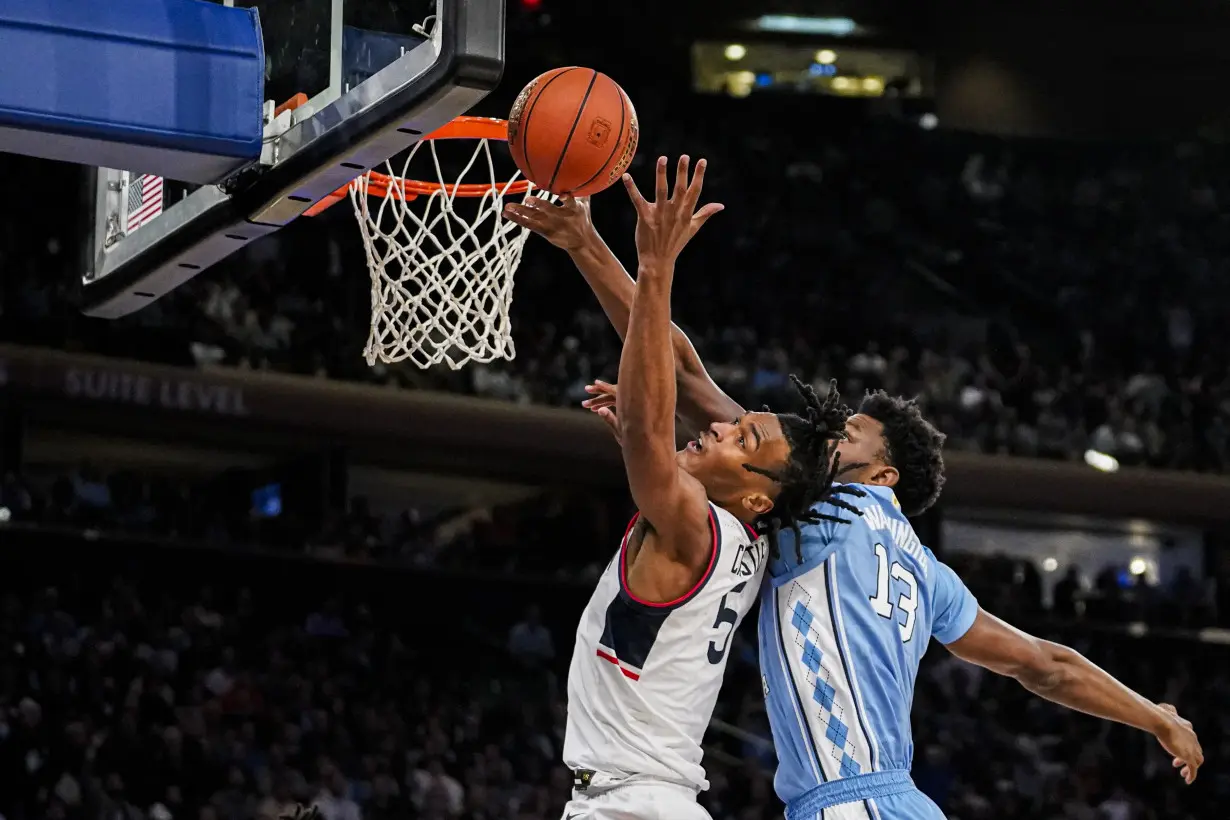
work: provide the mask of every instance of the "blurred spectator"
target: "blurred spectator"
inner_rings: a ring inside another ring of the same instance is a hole
[[[518,685],[518,669],[491,663],[488,653],[465,651],[499,628],[502,605],[483,610],[481,603],[522,583],[510,575],[490,582],[381,569],[382,584],[361,567],[278,561],[258,570],[239,554],[157,555],[132,563],[121,544],[81,553],[88,566],[53,556],[0,566],[0,813],[8,820],[146,818],[272,819],[298,803],[315,805],[327,819],[557,820],[570,791],[571,777],[559,762],[565,711],[562,658],[542,659],[536,687]],[[916,782],[958,820],[1125,818],[1132,820],[1208,820],[1230,795],[1230,781],[1208,766],[1195,786],[1184,788],[1151,737],[1048,705],[1019,686],[934,649],[922,663],[914,702]],[[1153,698],[1173,700],[1196,722],[1211,761],[1230,751],[1225,712],[1230,655],[1221,647],[1162,637],[1135,638],[1111,625],[1055,634]],[[739,631],[717,716],[706,740],[705,764],[713,787],[701,798],[716,820],[781,817],[771,789],[772,755],[755,657],[754,630]],[[960,568],[982,597],[1011,613],[1013,596],[1032,594],[1012,566],[983,559]],[[553,613],[526,613],[529,634],[570,629],[589,591],[587,584],[556,581]],[[309,615],[328,611],[348,628],[347,640],[308,631]],[[418,627],[419,616],[439,609],[437,599],[455,602],[458,617],[436,620],[429,640]],[[326,606],[286,591],[288,585],[333,590]],[[252,588],[215,589],[205,577],[243,578]],[[98,567],[119,558],[133,569],[110,578]],[[984,583],[999,578],[1011,584],[992,591]],[[184,567],[186,578],[167,575],[171,566]]]
[[[541,614],[537,606],[531,605],[526,611],[525,617],[510,629],[508,648],[513,657],[528,665],[543,664],[553,661],[555,654],[551,633],[541,622]]]
[[[322,774],[324,787],[312,803],[319,809],[324,820],[361,820],[361,814],[358,804],[349,797],[349,785],[344,774],[331,763],[327,763]]]

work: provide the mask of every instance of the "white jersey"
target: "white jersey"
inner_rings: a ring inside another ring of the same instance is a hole
[[[702,765],[702,742],[720,690],[733,633],[757,598],[766,562],[766,541],[728,512],[710,504],[713,549],[707,569],[695,588],[674,602],[659,604],[639,600],[626,587],[626,555],[637,517],[629,525],[616,556],[605,569],[578,625],[568,682],[568,710],[563,762],[571,769],[588,769],[615,778],[651,778],[702,790],[709,788]]]

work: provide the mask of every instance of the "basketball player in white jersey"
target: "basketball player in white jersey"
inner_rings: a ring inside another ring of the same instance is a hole
[[[640,271],[619,370],[618,420],[627,478],[638,511],[582,615],[570,668],[564,760],[574,773],[574,794],[565,811],[566,820],[690,820],[708,817],[695,798],[708,785],[701,764],[701,743],[718,697],[732,634],[754,602],[777,530],[796,523],[832,487],[832,471],[826,467],[847,413],[835,395],[807,407],[807,417],[758,411],[709,427],[683,449],[675,452],[675,364],[671,347],[670,296],[675,260],[688,241],[721,206],[709,205],[695,211],[703,180],[704,160],[688,184],[688,159],[680,159],[673,195],[668,195],[666,158],[658,160],[655,201],[647,203],[627,176],[625,182],[638,214],[636,237]]]

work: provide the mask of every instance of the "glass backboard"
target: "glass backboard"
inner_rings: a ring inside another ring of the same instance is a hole
[[[504,0],[209,0],[217,5],[258,9],[265,56],[264,110],[251,113],[265,122],[261,158],[212,183],[198,186],[178,184],[172,179],[152,179],[140,169],[97,169],[92,263],[82,277],[83,309],[90,315],[114,318],[138,310],[244,246],[296,219],[323,197],[416,143],[419,138],[469,110],[499,83],[504,63]],[[275,116],[275,110],[293,99],[297,105]]]
[[[266,96],[279,105],[302,93],[317,106],[329,104],[348,88],[357,85],[424,40],[423,32],[429,31],[436,5],[434,0],[262,0],[211,0],[225,5],[259,9],[266,51]]]

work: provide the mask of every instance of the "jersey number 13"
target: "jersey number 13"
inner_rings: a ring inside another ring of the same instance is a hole
[[[902,582],[906,588],[899,596],[895,606],[905,615],[904,621],[897,621],[902,641],[907,642],[912,638],[915,626],[917,605],[917,582],[912,572],[898,562],[893,562],[890,567],[888,560],[888,552],[883,544],[875,543],[874,548],[877,560],[877,575],[876,594],[870,598],[871,606],[878,616],[894,621],[894,605],[890,600],[891,578]]]

